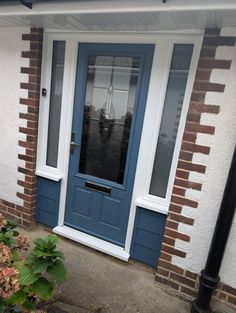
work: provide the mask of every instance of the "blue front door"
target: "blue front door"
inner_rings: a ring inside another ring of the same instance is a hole
[[[71,142],[71,148],[68,178],[67,196],[65,216],[65,225],[124,247],[127,228],[130,206],[138,153],[146,102],[154,48],[154,45],[124,44],[90,44],[82,43],[79,48],[76,85]]]

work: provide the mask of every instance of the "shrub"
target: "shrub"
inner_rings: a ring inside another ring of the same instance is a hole
[[[19,234],[16,230],[16,225],[5,219],[0,213],[0,313],[23,313],[35,311],[38,303],[41,301],[47,301],[52,299],[56,283],[61,283],[65,281],[67,273],[63,262],[64,258],[63,253],[57,250],[56,248],[59,238],[55,235],[50,235],[45,238],[38,238],[33,240],[34,246],[31,252],[23,259],[22,253],[27,251],[30,246],[28,238]]]

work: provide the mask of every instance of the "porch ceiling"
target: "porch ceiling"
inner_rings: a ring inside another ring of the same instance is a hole
[[[118,1],[106,0],[101,1],[91,0],[85,1],[46,1],[38,1],[34,2],[32,10],[26,8],[19,4],[6,5],[0,4],[0,27],[37,26],[55,30],[104,32],[102,31],[117,32],[124,31],[153,32],[197,30],[201,30],[205,28],[230,27],[236,26],[236,1],[229,0],[225,0],[222,6],[222,1],[216,0],[212,1],[172,0],[167,0],[167,4],[162,4],[162,0],[122,0]]]

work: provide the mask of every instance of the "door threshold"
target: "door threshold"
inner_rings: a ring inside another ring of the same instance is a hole
[[[53,228],[53,232],[59,235],[63,236],[72,240],[80,243],[97,250],[117,258],[122,260],[128,262],[130,255],[129,253],[124,250],[125,249],[121,247],[100,239],[82,232],[66,226],[55,226],[57,227]]]

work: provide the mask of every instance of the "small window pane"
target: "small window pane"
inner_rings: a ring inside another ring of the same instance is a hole
[[[57,167],[58,155],[59,136],[60,126],[61,109],[62,95],[63,79],[64,71],[65,47],[65,41],[54,41],[53,46],[52,72],[51,85],[50,101],[49,118],[48,133],[47,152],[47,156],[46,165],[53,167]]]
[[[163,112],[160,129],[156,152],[152,176],[150,188],[150,194],[164,198],[166,195],[172,161],[178,129],[182,108],[186,85],[187,82],[192,55],[193,45],[188,45],[176,44],[174,47],[166,95]]]

